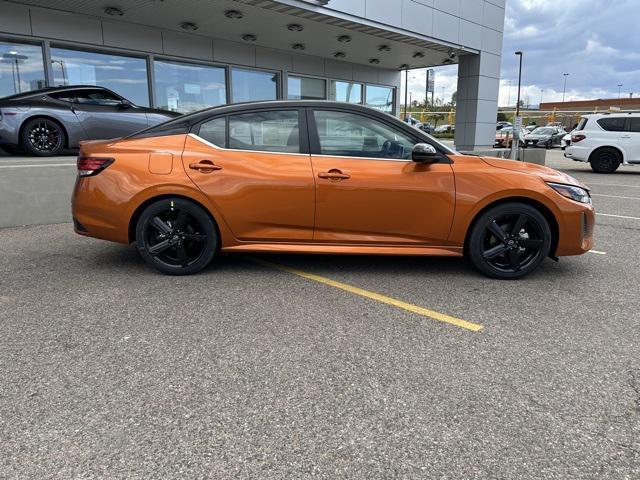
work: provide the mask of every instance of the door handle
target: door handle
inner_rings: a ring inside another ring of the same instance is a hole
[[[629,135],[622,135],[621,138],[626,139],[628,139],[632,137]]]
[[[221,170],[223,167],[216,165],[210,160],[202,160],[199,162],[195,163],[190,163],[189,166],[190,169],[198,170],[204,173],[209,173],[216,170]]]
[[[332,169],[327,172],[319,172],[318,175],[319,178],[335,180],[340,180],[352,178],[349,174],[342,173],[340,170],[336,169]]]

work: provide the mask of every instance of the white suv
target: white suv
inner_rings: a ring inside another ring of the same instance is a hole
[[[572,133],[570,146],[566,150],[565,157],[578,161],[589,162],[594,172],[603,173],[612,173],[622,164],[640,164],[640,113],[613,113],[609,114],[595,114],[582,117],[577,127]]]

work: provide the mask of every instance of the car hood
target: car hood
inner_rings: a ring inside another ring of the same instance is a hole
[[[557,170],[548,167],[535,164],[511,160],[507,160],[494,157],[481,157],[484,162],[494,167],[538,176],[544,181],[575,185],[588,190],[588,187],[573,177]]]
[[[524,136],[525,140],[534,140],[547,139],[551,137],[551,135],[547,134],[541,135],[543,134],[528,134]]]

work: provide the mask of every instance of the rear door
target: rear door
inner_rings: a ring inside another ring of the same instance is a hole
[[[443,154],[440,163],[425,164],[411,161],[412,149],[419,139],[394,125],[375,116],[348,110],[316,108],[309,110],[310,139],[312,152],[312,161],[316,184],[316,221],[314,241],[360,244],[409,245],[446,245],[452,223],[455,203],[455,189],[453,171],[448,158]]]
[[[304,110],[292,109],[259,110],[216,117],[208,120],[197,126],[187,138],[183,155],[184,168],[189,176],[222,215],[224,220],[238,240],[257,242],[289,242],[310,241],[313,235],[315,187],[308,148],[308,140]]]
[[[125,136],[142,129],[148,127],[148,120],[144,110],[129,103],[107,90],[99,89],[83,89],[74,91],[72,108],[82,125],[89,139],[106,139]]]
[[[627,161],[632,162],[640,162],[640,116],[630,116],[627,120],[627,127],[626,131],[622,133],[621,138],[622,145],[627,154]]]

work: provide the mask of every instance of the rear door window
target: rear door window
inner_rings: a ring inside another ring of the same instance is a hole
[[[609,118],[603,118],[598,120],[597,122],[604,130],[608,131],[621,132],[625,130],[625,125],[626,117],[611,117]]]
[[[229,121],[228,148],[233,149],[290,153],[300,153],[300,137],[299,114],[298,110],[285,110],[281,111],[261,111],[243,114],[229,115]]]
[[[630,120],[630,130],[631,132],[640,133],[640,117],[632,117],[628,120]]]

